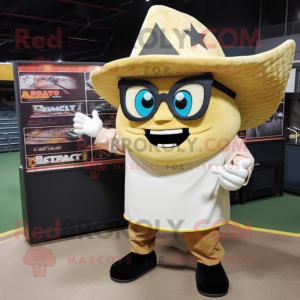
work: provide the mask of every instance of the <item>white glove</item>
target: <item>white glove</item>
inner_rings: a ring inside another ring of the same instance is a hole
[[[213,174],[217,174],[219,177],[221,185],[225,190],[234,191],[240,189],[245,182],[246,177],[247,178],[249,173],[248,169],[252,162],[252,160],[248,158],[245,158],[240,160],[237,164],[233,165],[225,164],[223,169],[223,166],[212,166],[210,170]]]
[[[99,118],[97,110],[93,110],[92,115],[94,115],[92,119],[85,115],[81,113],[76,113],[74,119],[73,118],[74,124],[74,128],[75,128],[74,132],[79,135],[81,135],[85,134],[91,137],[97,137],[97,136],[102,128],[103,124],[102,120]]]

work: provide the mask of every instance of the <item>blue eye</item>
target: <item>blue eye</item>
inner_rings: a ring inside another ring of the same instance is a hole
[[[192,105],[192,98],[190,93],[186,91],[180,91],[176,93],[173,99],[173,105],[176,112],[181,116],[186,117],[189,113],[191,109]]]
[[[145,117],[149,115],[152,111],[154,107],[154,103],[155,101],[153,96],[152,93],[147,90],[140,90],[136,96],[135,101],[135,106],[137,111],[141,116]]]

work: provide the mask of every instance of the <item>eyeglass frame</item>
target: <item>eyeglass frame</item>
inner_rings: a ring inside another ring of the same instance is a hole
[[[211,87],[213,86],[233,98],[234,100],[237,94],[219,82],[213,79],[213,75],[209,73],[204,74],[185,78],[178,81],[171,88],[168,93],[159,93],[153,84],[145,80],[139,79],[128,80],[123,78],[118,81],[118,86],[120,93],[120,102],[122,110],[126,118],[132,121],[145,121],[150,119],[154,116],[158,109],[162,101],[166,101],[169,109],[173,115],[177,118],[181,120],[193,120],[201,118],[206,112],[208,108],[210,102],[211,94]],[[181,87],[187,84],[191,84],[192,83],[197,83],[202,85],[204,89],[204,96],[203,103],[200,110],[195,114],[191,116],[184,117],[177,113],[173,105],[173,100],[175,92]],[[146,88],[151,92],[154,97],[154,106],[150,114],[145,117],[138,118],[134,116],[127,110],[126,101],[126,95],[127,89],[133,86],[138,86],[138,85],[142,86]]]

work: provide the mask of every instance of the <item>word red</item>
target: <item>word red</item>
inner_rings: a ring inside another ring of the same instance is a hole
[[[53,35],[49,37],[46,40],[44,37],[40,36],[31,37],[29,36],[29,32],[27,29],[23,28],[16,28],[15,31],[15,47],[16,49],[20,49],[20,45],[22,44],[26,49],[33,49],[31,48],[39,49],[43,49],[47,43],[48,48],[53,49],[61,49],[61,40],[62,32],[61,28],[57,28],[57,36]],[[27,41],[28,39],[31,40],[32,47],[30,46]]]

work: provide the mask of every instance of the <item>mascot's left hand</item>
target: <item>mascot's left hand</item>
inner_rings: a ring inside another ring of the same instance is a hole
[[[213,174],[217,174],[219,177],[221,184],[223,188],[229,191],[235,191],[241,188],[245,182],[246,178],[247,178],[249,173],[248,169],[252,162],[252,160],[248,158],[245,158],[240,160],[237,164],[233,165],[229,164],[225,164],[224,166],[212,166],[210,170]]]

